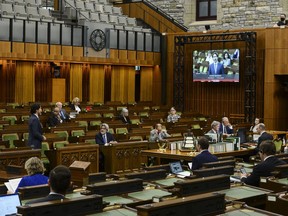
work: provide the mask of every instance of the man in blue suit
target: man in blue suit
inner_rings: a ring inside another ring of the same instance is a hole
[[[196,145],[197,150],[200,152],[193,160],[192,163],[192,170],[196,170],[202,168],[203,164],[203,163],[214,162],[218,161],[218,158],[210,153],[208,150],[209,146],[209,141],[205,137],[201,137]]]
[[[220,124],[219,133],[221,133],[225,135],[229,135],[228,136],[234,133],[233,127],[230,123],[228,118],[227,117],[223,117],[222,119],[222,123]]]
[[[213,56],[213,63],[209,65],[208,74],[209,75],[224,75],[225,73],[223,64],[218,61],[218,53],[214,52],[212,58]]]
[[[30,113],[31,115],[28,122],[29,126],[29,131],[28,144],[31,148],[36,149],[41,149],[41,144],[43,140],[46,140],[46,138],[43,134],[42,130],[42,126],[40,122],[39,117],[42,113],[42,109],[40,104],[33,104],[31,107]]]

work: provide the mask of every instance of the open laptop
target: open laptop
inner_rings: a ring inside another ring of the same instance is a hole
[[[17,206],[21,206],[21,202],[18,194],[16,193],[14,194],[10,194],[0,195],[0,214],[1,216],[12,215],[16,215],[17,211]]]
[[[192,174],[188,171],[183,171],[183,169],[179,161],[175,162],[172,162],[168,165],[170,165],[170,169],[172,173],[178,176],[189,176]]]

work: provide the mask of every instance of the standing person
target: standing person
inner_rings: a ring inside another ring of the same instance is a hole
[[[149,141],[152,142],[160,141],[165,139],[171,136],[171,135],[168,134],[166,130],[163,129],[161,124],[159,123],[157,124],[156,124],[154,129],[150,131],[150,136]]]
[[[120,120],[125,124],[131,124],[131,119],[130,121],[128,109],[124,108],[121,110],[121,113],[119,117],[119,121]]]
[[[280,13],[280,20],[273,26],[275,27],[279,27],[283,26],[284,27],[288,25],[288,21],[286,19],[286,14],[282,13],[281,15]]]
[[[208,74],[209,75],[224,75],[225,73],[223,64],[218,61],[218,53],[214,52],[212,56],[213,58],[213,63],[209,65]]]
[[[179,122],[177,121],[181,118],[180,115],[179,116],[176,112],[176,109],[173,107],[171,107],[169,115],[167,117],[167,122],[173,122],[171,123]]]
[[[234,130],[233,131],[233,127],[230,123],[228,118],[227,117],[223,117],[222,119],[222,123],[220,124],[219,133],[222,133],[224,135],[229,135],[233,134]]]
[[[203,163],[214,162],[218,161],[218,158],[210,153],[208,150],[209,146],[209,141],[205,137],[201,137],[198,141],[197,145],[196,143],[196,148],[198,152],[201,152],[193,159],[192,164],[192,170],[194,170],[202,168],[203,164]]]
[[[56,105],[56,107],[58,107],[60,111],[59,113],[61,118],[63,121],[67,121],[71,119],[70,118],[68,114],[64,108],[63,110],[63,104],[61,102],[57,102]]]
[[[25,206],[26,205],[28,205],[36,203],[45,202],[49,201],[65,199],[65,196],[67,191],[71,185],[71,174],[70,169],[63,165],[59,165],[54,168],[54,169],[50,171],[48,184],[50,187],[50,192],[48,196],[26,202]]]
[[[95,141],[96,139],[96,144],[103,145],[109,145],[111,143],[117,143],[114,138],[112,134],[109,131],[108,133],[109,129],[109,128],[108,124],[104,123],[103,122],[100,126],[100,132],[96,134]]]
[[[42,125],[40,122],[39,117],[42,113],[42,109],[40,104],[33,104],[31,107],[30,113],[31,115],[28,122],[29,126],[29,131],[28,144],[31,148],[36,149],[41,149],[41,145],[42,141],[46,140],[46,138],[43,134],[42,129]]]
[[[276,148],[274,143],[270,140],[265,140],[260,144],[259,149],[259,155],[262,162],[254,167],[252,172],[251,175],[245,174],[241,174],[241,181],[245,183],[246,184],[259,187],[260,181],[260,177],[267,177],[272,175],[271,173],[274,169],[276,166],[286,164],[286,163],[275,156],[276,152]]]
[[[257,133],[258,128],[260,123],[260,119],[259,118],[255,118],[254,125],[251,126],[250,131],[254,132],[252,133]]]
[[[44,173],[45,169],[42,161],[37,157],[30,157],[25,163],[25,169],[28,175],[23,177],[22,178],[18,185],[16,192],[18,192],[18,189],[19,187],[34,186],[48,183],[48,177],[44,175]]]
[[[273,136],[270,134],[266,132],[265,128],[265,124],[261,123],[260,123],[257,129],[257,131],[260,135],[258,139],[257,148],[256,150],[258,150],[260,146],[261,143],[266,140],[273,140]]]

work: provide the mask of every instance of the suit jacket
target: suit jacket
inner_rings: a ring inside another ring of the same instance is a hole
[[[69,106],[71,110],[75,111],[76,110],[75,105],[71,103]],[[81,110],[83,109],[78,105],[78,106],[80,109]]]
[[[28,205],[36,203],[51,201],[57,200],[66,199],[64,195],[58,194],[50,194],[47,196],[42,198],[31,200],[25,203],[25,205]]]
[[[260,179],[260,177],[266,177],[271,176],[271,172],[273,171],[276,166],[285,164],[287,163],[274,156],[271,157],[267,158],[267,159],[254,167],[252,172],[251,175],[246,178],[242,178],[241,181],[249,185],[255,186],[259,187]]]
[[[125,124],[131,124],[131,120],[130,120],[129,116],[128,116],[124,118],[123,114],[122,116],[121,114],[118,119],[120,120]]]
[[[168,131],[164,130],[162,130],[159,134],[158,131],[155,129],[153,129],[152,131],[151,129],[149,141],[151,142],[155,142],[158,138],[158,140],[162,140],[167,138],[171,136],[166,132]]]
[[[102,145],[106,144],[105,143],[103,139],[103,135],[99,132],[100,133],[97,133],[95,138],[96,140],[96,144]],[[107,143],[108,143],[112,141],[116,141],[115,140],[112,134],[108,132],[106,133]]]
[[[60,113],[60,118],[64,121],[68,121],[70,118],[69,114],[67,113],[65,109],[61,109],[59,115]]]
[[[52,113],[48,118],[47,123],[48,127],[56,127],[59,123],[60,125],[60,120],[56,117],[54,113]]]
[[[273,136],[270,134],[266,132],[263,132],[258,139],[257,148],[258,150],[259,148],[259,147],[262,141],[269,140],[273,140]]]
[[[42,130],[42,126],[39,119],[36,115],[32,114],[30,117],[28,122],[29,126],[29,130],[28,145],[35,149],[41,149],[41,142],[43,141],[43,137],[42,134],[43,134]]]
[[[217,65],[216,72],[215,70],[214,63],[210,64],[209,67],[208,71],[208,75],[224,75],[225,73],[223,64],[222,64],[218,62]]]
[[[204,150],[194,158],[192,162],[192,170],[194,170],[202,168],[203,164],[203,163],[214,162],[218,161],[218,158],[214,155],[212,155],[208,150]]]
[[[227,135],[228,134],[233,134],[234,130],[233,132],[233,127],[232,129],[228,127],[230,126],[224,126],[221,122],[219,130],[219,133],[224,133],[224,127],[225,127]]]

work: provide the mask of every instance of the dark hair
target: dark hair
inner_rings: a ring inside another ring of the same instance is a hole
[[[276,154],[276,149],[275,145],[272,140],[264,140],[266,141],[262,141],[259,147],[259,151],[264,154],[268,155],[272,155]]]
[[[50,186],[55,193],[65,194],[67,190],[70,186],[71,180],[71,173],[69,169],[65,166],[63,165],[59,165],[53,169],[50,173],[49,178]]]
[[[38,109],[40,109],[41,105],[37,103],[36,103],[32,105],[30,111],[31,114],[35,114]]]
[[[212,56],[215,54],[218,58],[218,53],[217,52],[213,52]]]
[[[208,149],[209,147],[209,142],[207,138],[203,137],[202,137],[198,140],[198,144],[201,148],[202,149]]]
[[[223,54],[223,59],[227,59],[225,57],[226,53],[228,55],[228,59],[230,59],[230,56],[228,52],[226,50]]]

